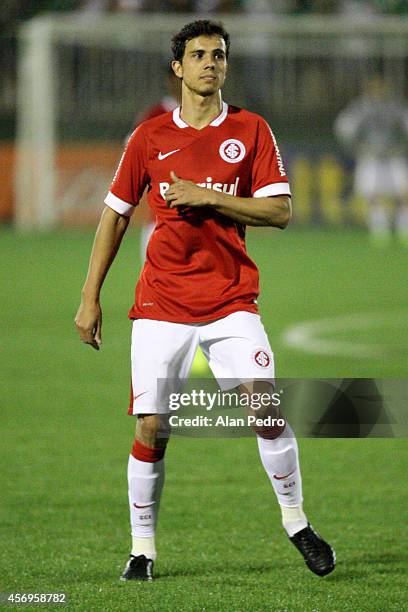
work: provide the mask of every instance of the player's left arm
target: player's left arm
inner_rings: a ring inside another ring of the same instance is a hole
[[[166,200],[169,207],[173,208],[181,206],[198,207],[207,206],[213,208],[218,212],[242,224],[252,226],[271,226],[283,229],[288,225],[291,217],[291,198],[287,195],[264,197],[243,197],[233,196],[198,186],[191,181],[178,178],[175,173],[171,171],[172,184],[166,193]]]
[[[291,218],[292,211],[291,206],[291,197],[287,195],[264,197],[259,198],[251,197],[247,198],[234,196],[222,193],[212,192],[215,194],[214,203],[209,205],[222,214],[231,218],[235,221],[250,226],[270,226],[285,229]]]

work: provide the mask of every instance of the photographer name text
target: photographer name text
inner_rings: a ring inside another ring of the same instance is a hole
[[[250,415],[241,418],[231,417],[227,415],[223,416],[219,416],[216,418],[200,415],[190,418],[184,417],[180,417],[177,415],[170,415],[169,422],[172,427],[249,427],[253,426],[264,427],[283,427],[286,421],[282,418],[275,418],[270,416],[262,418],[260,418]]]

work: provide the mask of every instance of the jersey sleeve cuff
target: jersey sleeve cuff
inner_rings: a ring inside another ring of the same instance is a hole
[[[279,183],[274,183],[263,187],[257,190],[253,193],[253,197],[257,198],[282,195],[286,195],[291,196],[290,185],[286,182]]]
[[[119,214],[124,216],[129,217],[134,213],[135,206],[128,203],[122,200],[109,191],[104,201],[108,206]]]

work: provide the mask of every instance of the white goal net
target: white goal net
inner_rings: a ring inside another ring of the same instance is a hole
[[[132,18],[116,15],[87,19],[76,16],[48,16],[37,18],[23,25],[20,32],[18,84],[18,119],[16,189],[16,225],[21,228],[44,228],[94,221],[99,214],[126,137],[141,110],[160,100],[164,96],[163,65],[170,60],[170,38],[183,24],[194,19],[191,15],[166,16],[149,14]],[[269,120],[291,165],[294,191],[300,194],[299,206],[306,196],[308,183],[313,184],[307,164],[314,147],[330,152],[333,120],[339,110],[358,92],[363,75],[379,65],[402,94],[407,84],[408,27],[404,21],[390,18],[375,19],[365,23],[355,23],[337,18],[285,18],[267,19],[226,15],[218,16],[232,36],[231,57],[225,95],[227,101],[261,113]]]

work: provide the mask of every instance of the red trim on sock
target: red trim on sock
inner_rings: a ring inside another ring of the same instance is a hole
[[[151,448],[146,446],[137,440],[135,440],[131,451],[131,454],[135,459],[146,462],[156,462],[161,460],[164,456],[165,452],[165,448]]]

